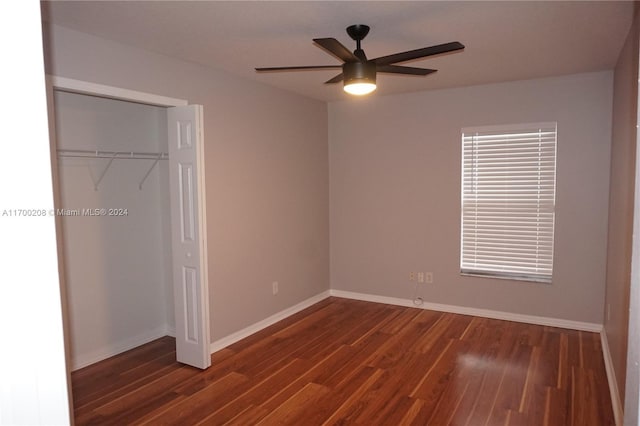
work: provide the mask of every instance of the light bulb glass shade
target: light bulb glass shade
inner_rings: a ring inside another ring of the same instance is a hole
[[[344,91],[350,94],[355,95],[364,95],[368,94],[372,92],[376,89],[376,84],[368,82],[359,82],[355,81],[357,82],[352,82],[344,85]]]
[[[348,62],[343,65],[343,74],[344,88],[345,92],[355,95],[365,95],[372,92],[376,89],[376,65],[371,62]]]

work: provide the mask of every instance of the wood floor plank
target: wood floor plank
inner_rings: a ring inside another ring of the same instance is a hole
[[[313,383],[307,383],[303,388],[261,420],[257,425],[291,424],[292,425],[304,424],[309,426],[322,423],[310,423],[307,411],[307,407],[314,406],[319,399],[330,392],[329,388]]]
[[[167,392],[167,389],[171,389],[199,372],[195,369],[190,367],[180,366],[180,367],[147,383],[138,387],[131,388],[126,392],[117,392],[118,397],[110,398],[101,398],[93,409],[88,411],[82,410],[76,412],[76,424],[83,424],[92,423],[92,419],[97,416],[102,417],[109,418],[115,421],[127,416],[140,417],[157,408],[151,404],[157,402],[162,406],[167,404],[169,399],[173,400],[179,396],[171,391]]]
[[[382,329],[387,322],[389,315],[393,310],[389,309],[388,305],[376,304],[372,304],[363,311],[360,310],[356,311],[349,310],[350,315],[349,318],[337,327],[332,327],[330,339],[319,341],[315,347],[309,347],[304,351],[299,352],[298,356],[314,361],[320,360],[340,346],[345,345],[353,345],[357,342],[365,339],[373,333]],[[363,318],[367,318],[367,321],[362,321]]]
[[[553,386],[558,387],[558,380],[560,364],[560,338],[561,334],[555,329],[548,327],[544,327],[544,335],[539,347],[540,348],[539,352],[540,358],[537,369],[536,380],[537,384],[541,386]]]
[[[428,352],[432,347],[444,341],[449,341],[444,336],[448,327],[453,323],[454,316],[449,314],[441,314],[422,335],[418,336],[417,337],[413,350],[424,353]]]
[[[532,352],[532,347],[525,345],[516,342],[509,358],[510,360],[505,367],[501,383],[496,395],[492,412],[489,418],[489,423],[503,423],[504,416],[510,411],[518,412],[521,404],[527,373]]]
[[[325,299],[317,303],[280,321],[257,332],[227,347],[235,352],[239,352],[252,345],[263,340],[264,338],[273,336],[277,332],[281,331],[316,312],[322,310],[327,306],[333,304],[330,299]]]
[[[366,362],[372,355],[377,348],[381,346],[384,342],[388,340],[389,336],[386,333],[376,332],[364,340],[353,346],[346,346],[351,355],[348,358],[340,359],[336,357],[333,361],[335,365],[332,369],[325,369],[322,375],[314,376],[314,381],[325,385],[331,388],[335,388],[349,376],[354,371],[363,366],[368,366]]]
[[[547,388],[545,413],[543,425],[545,426],[566,425],[571,425],[570,420],[570,412],[572,408],[570,396],[567,392],[557,388]]]
[[[267,409],[254,410],[250,413],[245,413],[243,416],[238,418],[238,413],[242,413],[246,407],[258,407],[267,400],[280,389],[305,373],[310,367],[309,363],[298,359],[294,359],[283,367],[268,375],[262,381],[255,383],[252,381],[253,386],[246,390],[239,396],[217,410],[212,409],[210,413],[206,418],[201,421],[205,424],[222,424],[229,422],[239,421],[240,418],[246,419],[249,414],[256,423],[260,418],[261,414],[268,415]]]
[[[380,330],[381,332],[386,333],[392,335],[397,333],[401,331],[410,323],[415,320],[420,313],[420,311],[416,310],[404,310],[400,311],[398,315],[394,317],[392,321],[387,322]]]
[[[133,394],[140,394],[146,385],[154,383],[154,387],[157,381],[161,379],[165,380],[171,377],[174,372],[180,370],[187,374],[187,377],[197,374],[196,370],[190,370],[178,364],[174,362],[172,365],[158,369],[144,377],[124,384],[121,381],[120,387],[114,387],[111,383],[107,387],[115,389],[111,392],[101,396],[95,395],[91,399],[87,399],[83,405],[74,406],[76,418],[82,419],[85,416],[89,416],[99,408],[112,402],[117,400],[122,397],[127,397]]]
[[[233,372],[228,375],[211,384],[205,388],[193,394],[189,397],[182,398],[179,402],[168,409],[163,411],[157,410],[156,415],[145,420],[152,424],[159,425],[175,425],[194,424],[208,417],[209,413],[236,398],[239,394],[237,386],[248,381],[246,377],[237,373]]]
[[[369,415],[374,416],[379,419],[384,424],[395,424],[405,418],[403,411],[398,412],[398,410],[407,410],[413,405],[415,398],[409,396],[423,379],[417,372],[429,370],[438,354],[437,350],[429,354],[408,352],[397,364],[386,370],[388,374],[387,378],[384,384],[384,389],[389,395],[382,406],[374,404],[369,407],[368,411]]]
[[[441,351],[430,351],[434,357],[428,370],[425,371],[420,382],[411,393],[410,396],[428,401],[432,400],[436,397],[440,397],[445,388],[450,383],[448,379],[452,376],[457,365],[459,349],[465,342],[449,339],[447,344],[442,346]]]
[[[613,415],[599,334],[336,298],[332,297],[271,326],[212,355],[212,367],[203,371],[175,363],[175,340],[166,337],[73,373],[72,378],[76,425],[170,424],[229,425],[333,425],[352,424],[372,426],[403,425],[567,425],[614,425]]]
[[[232,426],[240,426],[255,425],[270,413],[267,410],[258,406],[249,406],[238,414],[232,419],[224,423],[220,423],[218,417],[211,417],[200,423],[198,423],[198,426],[214,426],[222,424]]]
[[[341,367],[353,352],[352,348],[344,346],[338,349],[316,365],[310,367],[308,371],[281,388],[275,394],[270,396],[261,406],[270,411],[275,409],[302,389],[309,383],[316,383],[323,384],[322,378],[333,376],[333,373]]]
[[[345,386],[340,386],[340,392],[335,392],[342,397],[338,404],[334,404],[336,399],[330,397],[335,396],[330,394],[325,397],[323,402],[325,406],[333,406],[331,412],[324,411],[327,415],[323,418],[318,418],[315,420],[322,420],[322,425],[333,425],[348,422],[352,419],[355,419],[362,408],[362,404],[364,397],[375,384],[379,382],[384,373],[384,370],[369,368],[362,368],[347,381],[343,382]]]
[[[573,379],[572,406],[583,408],[572,410],[572,416],[571,420],[573,425],[583,425],[587,426],[592,425],[594,426],[604,424],[605,420],[601,414],[603,407],[599,407],[599,400],[597,397],[595,377],[592,370],[578,367],[573,367]]]
[[[175,364],[175,344],[173,339],[164,337],[141,347],[115,356],[100,363],[99,367],[91,366],[75,371],[72,377],[72,385],[77,391],[74,395],[74,406],[81,407],[89,400],[103,397],[124,384],[132,382],[139,378],[144,378],[148,373],[159,369],[163,366]],[[126,374],[133,369],[134,373]]]
[[[461,369],[458,375],[450,385],[446,389],[442,399],[445,400],[450,399],[455,400],[459,397],[449,421],[453,424],[463,425],[468,424],[472,420],[474,409],[479,399],[485,399],[488,395],[483,395],[480,391],[484,381],[488,373],[480,360],[473,362],[465,361],[465,364]],[[447,406],[441,404],[437,409],[444,410]]]

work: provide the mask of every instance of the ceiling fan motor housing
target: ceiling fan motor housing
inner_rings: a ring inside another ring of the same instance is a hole
[[[344,84],[347,85],[354,82],[362,82],[364,81],[375,84],[376,80],[376,65],[372,62],[348,62],[343,65]]]

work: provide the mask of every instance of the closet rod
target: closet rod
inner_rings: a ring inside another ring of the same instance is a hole
[[[170,156],[165,152],[144,152],[122,151],[83,150],[74,149],[57,149],[59,157],[93,158],[104,158],[111,159],[115,158],[120,159],[149,159],[154,160],[159,159],[166,160]]]

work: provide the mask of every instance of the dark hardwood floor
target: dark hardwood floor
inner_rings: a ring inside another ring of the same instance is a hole
[[[357,424],[362,425],[614,425],[613,414],[598,334],[335,298],[330,298],[212,355],[212,368],[202,371],[176,363],[174,340],[166,337],[75,372],[72,376],[76,424],[277,425]]]

